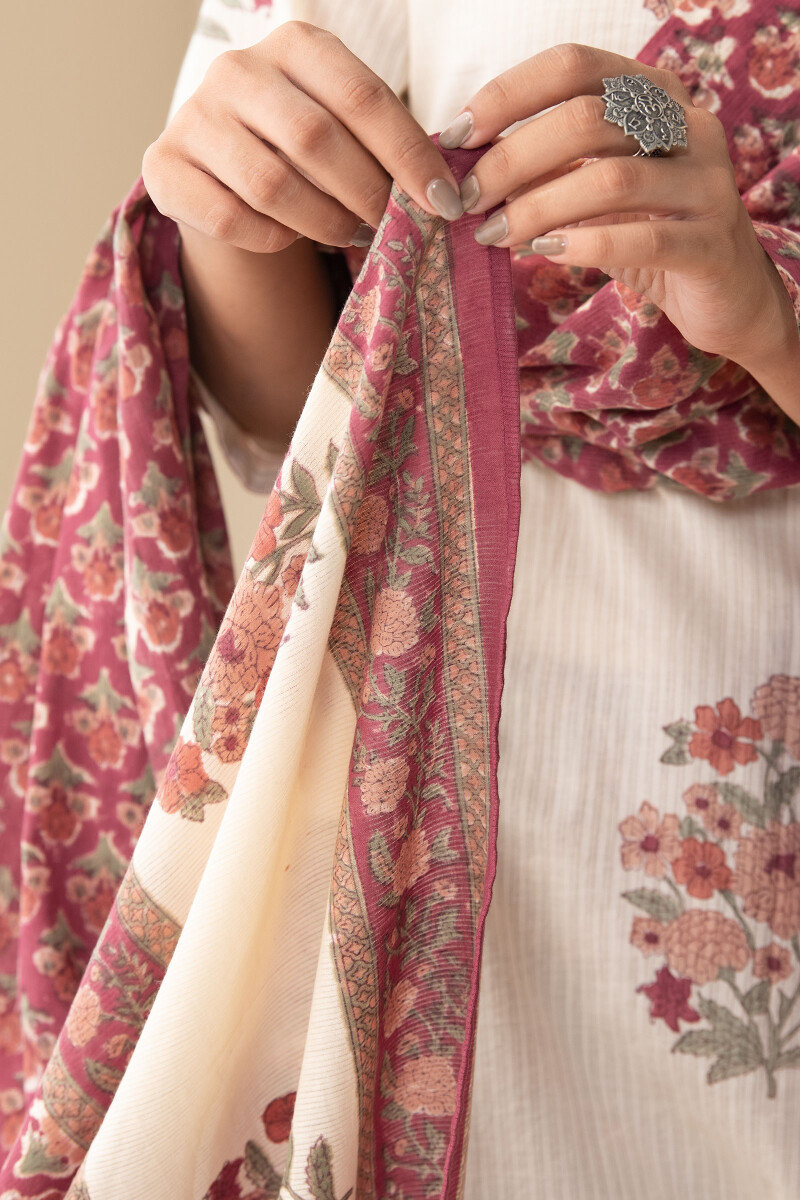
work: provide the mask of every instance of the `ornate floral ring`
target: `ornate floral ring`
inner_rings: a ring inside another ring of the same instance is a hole
[[[635,156],[661,156],[676,146],[685,148],[687,144],[685,109],[663,89],[654,84],[645,75],[623,76],[604,78],[605,120],[621,126],[625,133],[636,138],[640,146]]]

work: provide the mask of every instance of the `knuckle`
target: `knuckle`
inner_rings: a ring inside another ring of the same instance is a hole
[[[271,221],[269,227],[258,235],[258,244],[260,252],[267,254],[277,253],[285,249],[296,240],[296,233]]]
[[[245,56],[241,50],[231,49],[221,53],[212,60],[207,69],[204,79],[214,87],[223,87],[228,90],[247,74],[247,66]]]
[[[507,109],[511,103],[511,94],[506,81],[502,75],[498,75],[487,82],[483,87],[481,99],[486,102],[489,108]]]
[[[563,133],[574,134],[576,125],[583,134],[592,133],[602,126],[605,107],[601,98],[587,95],[580,95],[561,107],[560,113],[563,123]]]
[[[388,91],[387,86],[379,78],[361,74],[351,76],[343,85],[341,96],[344,109],[348,115],[357,115],[361,117],[370,118],[385,105]]]
[[[614,197],[630,192],[635,188],[637,175],[635,163],[630,158],[620,157],[612,157],[598,164],[600,177],[604,191]]]
[[[422,165],[428,159],[430,148],[427,138],[424,144],[416,134],[404,132],[396,141],[393,148],[392,162],[402,170],[412,171],[417,167]]]
[[[204,217],[202,232],[211,238],[223,242],[230,242],[239,235],[241,230],[241,222],[240,215],[234,205],[222,201],[210,206]]]
[[[512,173],[513,164],[512,157],[505,143],[505,139],[501,138],[491,149],[489,153],[493,175],[496,173],[499,179],[507,179]]]
[[[670,235],[662,222],[652,222],[647,226],[648,232],[648,241],[647,252],[652,261],[664,261],[670,248]]]
[[[292,119],[289,126],[289,133],[292,143],[300,150],[311,155],[315,155],[326,149],[334,139],[334,122],[323,110],[319,109],[301,113]]]
[[[388,203],[391,187],[391,183],[388,179],[365,184],[360,193],[363,200],[363,212],[373,215],[378,220],[385,210]]]
[[[568,77],[581,76],[593,67],[596,53],[591,48],[579,43],[568,42],[552,46],[547,54],[552,57],[554,67]]]
[[[613,261],[614,253],[614,240],[612,231],[608,228],[603,226],[597,226],[593,232],[593,237],[595,245],[594,253],[599,264],[603,264]]]
[[[248,164],[244,172],[244,198],[252,207],[261,210],[269,207],[279,200],[288,202],[291,198],[290,172],[287,167],[282,165],[280,159],[273,162],[254,161]]]

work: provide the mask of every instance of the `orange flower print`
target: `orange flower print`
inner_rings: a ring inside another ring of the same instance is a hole
[[[305,562],[305,556],[301,554],[293,556],[284,567],[281,573],[281,580],[286,594],[289,598],[293,598],[297,590],[302,572]]]
[[[180,631],[181,619],[179,610],[164,599],[157,597],[152,599],[147,603],[144,614],[144,626],[150,640],[154,647],[171,646],[176,642]]]
[[[775,935],[788,939],[800,931],[800,823],[794,822],[784,826],[771,819],[765,829],[755,828],[739,841],[735,859],[732,890],[743,899],[744,912],[758,920],[767,922]]]
[[[758,29],[748,54],[748,63],[750,78],[762,94],[771,95],[788,87],[797,86],[800,75],[800,62],[796,45],[793,39],[782,42],[778,29],[774,25]]]
[[[98,551],[92,554],[83,572],[84,587],[91,598],[102,599],[110,599],[116,596],[122,584],[123,578],[121,567],[113,562],[110,554]]]
[[[124,750],[124,745],[113,719],[107,718],[97,721],[88,738],[88,748],[94,760],[101,766],[117,766],[121,760]]]
[[[644,869],[648,875],[658,878],[663,877],[671,863],[681,853],[681,841],[678,833],[679,821],[675,814],[667,814],[660,822],[658,811],[646,801],[641,806],[638,815],[627,818],[618,826],[624,842],[621,847],[622,866],[627,870]]]
[[[82,1048],[90,1041],[96,1032],[100,1022],[102,1009],[99,998],[90,987],[84,985],[78,991],[67,1016],[66,1025],[67,1035],[74,1046]]]
[[[790,977],[792,973],[792,965],[791,956],[788,950],[773,942],[766,946],[756,951],[753,957],[753,975],[758,978],[768,978],[772,984],[776,984]]]
[[[393,1100],[410,1113],[421,1112],[437,1116],[451,1115],[454,1111],[456,1103],[456,1083],[450,1060],[441,1055],[428,1055],[404,1061],[397,1072]]]
[[[393,882],[393,892],[399,896],[426,874],[430,864],[430,852],[425,831],[421,829],[412,829],[402,846],[394,867]]]
[[[667,926],[663,923],[652,918],[642,917],[636,917],[633,921],[630,937],[630,942],[646,956],[664,953],[664,934]]]
[[[25,694],[28,684],[27,676],[21,666],[18,654],[13,652],[0,663],[0,700],[13,703],[18,700]]]
[[[405,758],[396,757],[387,759],[381,759],[367,766],[361,786],[361,797],[366,813],[371,816],[394,811],[405,790],[410,770],[410,764]]]
[[[291,1092],[270,1101],[261,1117],[267,1137],[274,1143],[281,1143],[289,1140],[291,1132],[292,1121],[296,1098],[296,1092]]]
[[[413,1008],[418,992],[417,988],[409,979],[401,979],[393,989],[386,1007],[384,1026],[386,1035],[391,1036],[402,1024]]]
[[[45,638],[42,650],[42,660],[44,668],[52,674],[56,674],[71,678],[75,676],[82,657],[81,650],[71,628],[56,625],[51,627]]]
[[[671,863],[676,882],[686,887],[689,895],[697,899],[709,899],[717,889],[723,891],[730,887],[732,873],[725,861],[724,851],[717,844],[710,842],[702,842],[695,838],[688,838],[681,843],[681,855]]]
[[[164,775],[159,799],[162,809],[168,813],[179,811],[183,806],[187,798],[199,794],[208,782],[208,777],[202,764],[202,751],[200,746],[193,742],[188,742],[179,736]]]
[[[716,711],[708,705],[698,706],[695,711],[695,722],[697,729],[689,743],[689,752],[692,757],[706,759],[719,774],[728,775],[736,764],[743,765],[757,761],[757,751],[752,743],[759,740],[763,735],[760,723],[750,717],[742,718],[739,708],[731,698],[725,698],[716,707]]]
[[[782,741],[793,758],[800,760],[800,678],[783,675],[774,675],[767,682],[756,689],[752,704],[753,710],[759,720],[766,735],[772,739]]]
[[[686,911],[669,924],[664,935],[664,947],[668,964],[674,972],[686,976],[699,986],[715,980],[721,967],[741,970],[750,959],[750,952],[744,932],[736,921],[712,910],[694,908]]]
[[[410,595],[396,588],[384,588],[377,596],[373,616],[373,622],[370,640],[370,648],[374,655],[384,654],[395,657],[404,653],[417,643],[420,631],[419,620]]]
[[[358,515],[351,545],[353,553],[365,554],[372,553],[380,548],[385,534],[388,516],[388,506],[386,501],[381,495],[368,495],[362,502]]]
[[[158,512],[158,528],[157,539],[171,556],[176,556],[185,552],[191,545],[194,529],[194,525],[188,511],[188,498],[182,506],[174,504],[160,508]]]
[[[239,761],[242,757],[247,744],[251,716],[254,710],[235,701],[225,705],[217,705],[212,722],[212,729],[216,735],[213,740],[212,751],[219,760],[227,763]]]

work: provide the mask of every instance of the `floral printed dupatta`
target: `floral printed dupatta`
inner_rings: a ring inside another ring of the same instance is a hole
[[[476,246],[474,216],[445,227],[396,190],[346,304],[229,605],[231,581],[218,498],[189,388],[176,226],[155,211],[139,180],[103,232],[46,364],[6,530],[0,596],[4,847],[22,848],[21,876],[5,867],[0,875],[5,948],[2,1035],[11,1068],[0,1085],[7,1130],[23,1122],[0,1176],[0,1196],[121,1198],[400,1197],[458,1196],[463,1170],[482,936],[494,868],[497,748],[505,631],[515,561],[522,405],[523,451],[601,491],[650,486],[659,477],[722,500],[800,481],[796,431],[744,373],[687,347],[664,318],[600,276]],[[713,91],[741,173],[763,148],[746,196],[763,244],[797,295],[799,166],[787,94],[764,96],[749,68],[764,27],[788,47],[797,36],[780,9],[737,1],[733,19],[686,4],[641,57],[680,68],[695,91]],[[481,152],[447,154],[460,179]],[[657,398],[638,384],[654,375],[666,381]],[[142,810],[157,795],[128,865]]]

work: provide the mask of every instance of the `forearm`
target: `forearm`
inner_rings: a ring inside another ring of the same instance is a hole
[[[278,254],[258,254],[210,238],[179,222],[181,237],[180,263],[186,299],[190,358],[201,379],[242,429],[256,436],[287,444],[331,336],[336,320],[335,302],[329,277],[315,244],[303,237]]]

